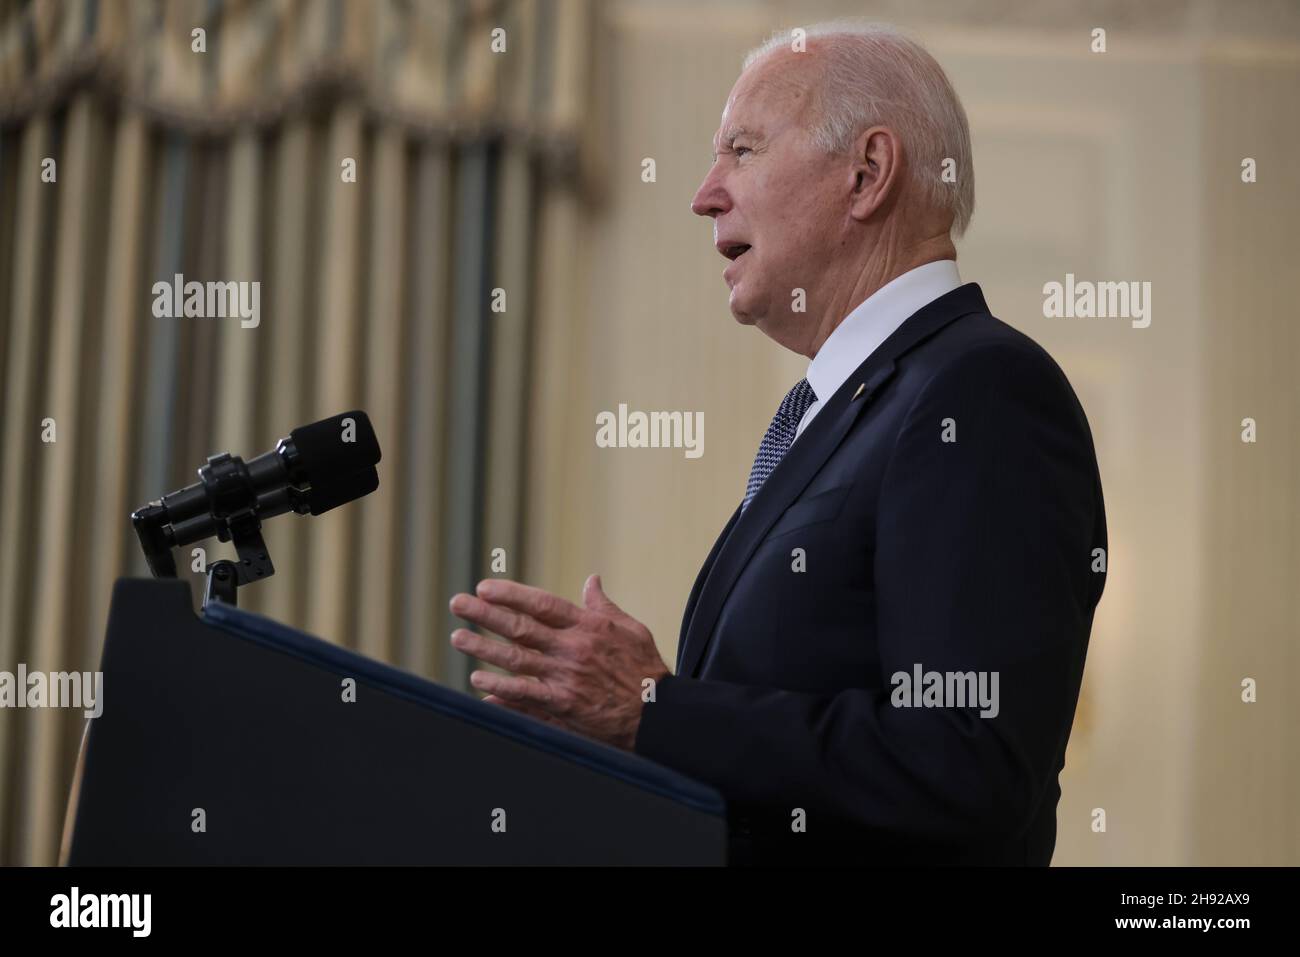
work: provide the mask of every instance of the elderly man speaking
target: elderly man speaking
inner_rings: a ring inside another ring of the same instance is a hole
[[[953,240],[971,220],[974,200],[970,136],[965,112],[942,69],[920,46],[888,27],[830,25],[775,39],[750,54],[724,108],[711,168],[692,202],[693,213],[711,218],[734,318],[810,359],[806,375],[788,391],[761,441],[743,495],[704,563],[686,605],[675,673],[662,662],[649,631],[607,597],[596,575],[584,587],[583,606],[514,582],[491,579],[452,600],[452,612],[507,639],[503,642],[458,628],[453,646],[512,674],[476,670],[471,680],[491,701],[639,754],[714,785],[728,801],[731,863],[1049,864],[1055,843],[1059,777],[1078,697],[1093,614],[1104,587],[1106,532],[1101,486],[1089,425],[1065,375],[1038,344],[991,315],[979,286],[959,280]]]

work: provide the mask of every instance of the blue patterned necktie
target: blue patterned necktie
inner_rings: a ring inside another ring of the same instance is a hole
[[[742,506],[743,511],[788,451],[796,436],[798,424],[810,406],[817,401],[817,397],[806,378],[800,380],[785,396],[773,418],[762,440],[750,473]]]

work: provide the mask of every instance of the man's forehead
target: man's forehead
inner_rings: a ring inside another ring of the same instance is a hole
[[[786,119],[805,110],[812,98],[813,90],[802,62],[792,66],[788,58],[775,54],[755,64],[743,73],[733,88],[723,110],[715,145],[723,143],[744,134],[759,135],[770,122]]]

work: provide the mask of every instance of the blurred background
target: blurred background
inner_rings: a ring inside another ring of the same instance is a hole
[[[737,502],[770,414],[807,362],[732,320],[709,225],[687,207],[710,162],[710,140],[744,52],[773,32],[842,16],[865,16],[909,28],[948,70],[971,120],[978,192],[974,223],[958,247],[963,278],[980,282],[995,314],[1045,345],[1069,376],[1093,426],[1107,506],[1111,556],[1062,784],[1055,864],[1299,864],[1300,492],[1300,338],[1292,284],[1300,206],[1300,5],[1284,0],[782,2],[609,0],[169,0],[0,2],[0,670],[96,670],[113,579],[148,574],[127,518],[132,509],[193,481],[208,454],[256,455],[297,426],[353,407],[368,410],[384,451],[379,492],[316,520],[285,516],[264,526],[277,576],[240,592],[241,605],[455,687],[467,688],[468,663],[448,648],[450,595],[495,572],[577,598],[586,574],[601,571],[609,595],[649,626],[669,663],[695,572]],[[79,710],[0,710],[0,864],[53,863],[84,720]],[[690,460],[678,449],[597,449],[594,416],[619,406],[702,412],[706,454]],[[1152,321],[1043,319],[1043,283],[1077,278],[1152,282]],[[152,286],[179,273],[188,281],[260,281],[260,321],[155,318]],[[177,560],[199,599],[203,578],[184,549]],[[1258,681],[1258,702],[1242,703],[1242,679]],[[1242,183],[1244,158],[1257,161],[1258,182]],[[1240,439],[1245,417],[1258,422],[1255,444]],[[1106,30],[1106,53],[1091,52],[1094,28]],[[212,540],[207,561],[231,555]]]

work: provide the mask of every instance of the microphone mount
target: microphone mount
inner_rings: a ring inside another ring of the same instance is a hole
[[[275,574],[260,527],[263,520],[288,512],[317,515],[372,492],[379,485],[375,464],[381,454],[367,415],[358,409],[299,428],[277,443],[275,449],[247,462],[226,452],[211,456],[198,471],[200,481],[139,508],[130,516],[152,574],[159,578],[177,578],[177,567],[171,550],[215,535],[220,541],[233,543],[238,559],[214,561],[209,567],[203,605],[215,599],[236,605],[236,588]]]
[[[219,560],[209,565],[203,605],[214,599],[237,605],[236,589],[241,586],[273,576],[274,568],[261,532],[261,521],[258,515],[258,499],[247,466],[239,456],[221,453],[208,458],[206,464],[198,469],[202,490],[210,504],[210,511],[203,516],[220,542],[233,542],[239,561]],[[175,526],[169,522],[169,512],[165,496],[163,501],[152,503],[133,513],[131,517],[149,564],[156,577],[177,577],[176,565],[170,549],[178,544]],[[310,509],[298,490],[290,487],[287,491],[292,511],[302,514]]]

